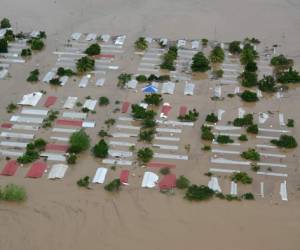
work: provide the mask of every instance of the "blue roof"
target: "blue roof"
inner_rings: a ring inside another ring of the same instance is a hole
[[[144,87],[142,91],[145,93],[154,93],[158,92],[158,88],[152,85],[149,85],[145,87],[145,89]]]

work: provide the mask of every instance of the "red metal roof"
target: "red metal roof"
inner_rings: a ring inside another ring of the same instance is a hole
[[[120,182],[123,183],[128,183],[129,171],[130,170],[122,170],[120,176]]]
[[[187,109],[188,110],[186,106],[181,106],[179,112],[179,116],[183,116],[187,113]]]
[[[55,103],[57,99],[57,97],[53,96],[49,96],[46,100],[44,104],[45,107],[49,107],[55,104]]]
[[[170,189],[176,187],[176,175],[174,174],[167,174],[169,175],[165,175],[161,181],[159,183],[159,188],[162,189]]]
[[[3,123],[2,125],[1,123],[1,128],[12,128],[13,124],[9,123]]]
[[[50,143],[46,145],[45,150],[48,151],[55,151],[66,152],[68,150],[69,146],[68,144],[52,144]]]
[[[152,168],[174,168],[177,166],[174,164],[167,163],[157,162],[150,162],[152,163],[148,163],[147,166],[147,167]]]
[[[61,125],[67,126],[82,127],[83,121],[79,120],[70,120],[62,119],[58,119],[56,122],[56,124]]]
[[[11,160],[7,162],[4,167],[1,173],[1,175],[10,176],[16,175],[15,174],[16,172],[19,166],[19,165],[16,160]]]
[[[165,115],[167,116],[170,111],[171,111],[172,107],[168,105],[164,105],[162,108],[161,112]]]
[[[47,167],[47,164],[41,161],[36,161],[38,162],[34,162],[29,170],[26,175],[26,177],[34,178],[38,178],[42,177],[42,176],[44,172]]]
[[[121,110],[122,113],[127,113],[129,108],[130,104],[129,102],[123,102],[123,104]]]

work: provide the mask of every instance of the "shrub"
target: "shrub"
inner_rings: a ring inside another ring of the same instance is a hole
[[[78,72],[81,73],[83,73],[93,70],[95,65],[95,60],[86,56],[85,56],[81,58],[76,62],[76,67]]]
[[[177,56],[177,48],[174,46],[173,46],[169,48],[168,52],[163,55],[163,60],[160,66],[161,69],[171,70],[175,70],[174,61],[176,60]]]
[[[67,158],[67,163],[72,165],[75,164],[76,164],[77,159],[77,155],[73,153],[72,153],[68,155]]]
[[[281,55],[273,57],[271,60],[271,65],[277,68],[282,69],[292,67],[294,63],[292,59],[289,59],[285,57],[285,56],[281,54]]]
[[[1,199],[7,201],[13,201],[18,202],[25,201],[27,197],[26,191],[23,187],[13,184],[7,184],[3,189],[1,193]]]
[[[204,38],[202,39],[201,40],[203,48],[204,46],[205,48],[208,44],[208,39]]]
[[[225,55],[224,50],[219,46],[217,46],[211,51],[210,56],[210,61],[213,63],[222,63],[224,61]]]
[[[4,39],[0,39],[0,53],[7,53],[8,51],[8,44],[7,40],[3,38]]]
[[[154,118],[156,114],[155,112],[151,110],[147,110],[140,106],[136,104],[134,104],[131,106],[132,110],[132,114],[133,118],[138,119],[152,119]]]
[[[8,18],[4,18],[1,20],[0,27],[2,29],[10,28],[11,26],[10,22]]]
[[[241,157],[245,159],[255,161],[259,161],[260,159],[260,155],[255,149],[251,148],[246,151],[242,152]]]
[[[155,130],[153,129],[149,129],[145,130],[141,130],[139,134],[139,140],[141,141],[150,142],[148,143],[152,142],[153,138],[154,139]]]
[[[209,114],[206,116],[206,122],[214,123],[218,122],[218,118],[217,115],[216,115],[213,113]]]
[[[44,31],[40,31],[38,37],[38,38],[42,39],[46,39],[47,37],[46,32]]]
[[[247,114],[242,118],[237,118],[233,121],[233,125],[239,127],[248,126],[253,124],[253,115],[251,114]]]
[[[260,170],[260,166],[259,166],[256,164],[251,164],[251,170],[255,172],[259,171]]]
[[[170,81],[171,79],[169,75],[160,75],[157,80],[160,82]]]
[[[179,189],[185,189],[189,187],[190,186],[190,182],[185,176],[181,175],[178,179],[177,177],[176,183],[176,187]]]
[[[192,186],[189,186],[186,192],[185,197],[187,199],[191,201],[196,200],[194,201],[199,201],[208,200],[212,198],[214,196],[215,192],[211,189],[208,187],[203,185],[199,186],[195,185],[190,185]]]
[[[248,102],[255,102],[259,100],[256,93],[246,90],[240,95],[240,96],[243,101]]]
[[[247,43],[244,47],[240,56],[240,60],[243,65],[245,65],[251,62],[255,62],[253,61],[258,58],[258,54],[254,49],[252,45],[248,44]]]
[[[254,200],[255,199],[253,194],[251,193],[246,193],[242,195],[241,198],[245,200]]]
[[[204,145],[201,149],[204,151],[210,151],[211,150],[211,146],[207,145]]]
[[[52,78],[49,82],[51,85],[55,85],[56,86],[61,84],[60,78],[58,77],[54,77],[56,78]]]
[[[85,51],[86,54],[90,56],[99,55],[101,52],[101,48],[99,44],[95,43],[93,44],[91,44]]]
[[[280,83],[286,84],[291,83],[299,83],[300,81],[300,76],[298,71],[294,70],[291,68],[289,68],[289,70],[284,72],[280,72],[277,76],[277,81]]]
[[[212,73],[214,78],[217,78],[218,79],[223,77],[224,71],[221,69],[217,69],[219,70],[214,70]]]
[[[132,79],[132,75],[130,74],[125,73],[121,73],[118,77],[118,87],[119,87],[123,88],[127,82],[128,82]]]
[[[107,106],[110,102],[109,98],[105,97],[106,96],[101,96],[99,99],[98,104],[101,106]]]
[[[75,71],[74,73],[71,69],[66,69],[62,67],[59,67],[57,70],[57,75],[61,77],[63,76],[67,76],[71,77],[71,76],[75,75]]]
[[[294,120],[293,119],[289,119],[288,118],[287,127],[294,127]]]
[[[146,81],[148,80],[147,77],[145,75],[138,75],[136,78],[136,80],[140,83],[148,82]]]
[[[103,138],[103,137],[107,137],[109,134],[104,130],[100,130],[98,134],[99,136]]]
[[[24,154],[21,156],[17,158],[18,163],[25,164],[31,163],[32,162],[38,159],[39,157],[39,153],[37,151],[33,150],[26,150]]]
[[[202,125],[201,132],[202,130],[202,134],[201,136],[202,140],[211,141],[214,139],[214,136],[212,132],[211,131],[211,127],[203,126]]]
[[[147,163],[152,159],[153,155],[153,151],[149,148],[143,148],[141,149],[137,152],[138,160],[143,163]]]
[[[77,185],[80,187],[83,187],[88,188],[90,183],[90,177],[88,176],[86,176],[82,178],[77,181]]]
[[[27,79],[28,82],[37,82],[39,79],[39,71],[40,70],[36,69],[32,71],[31,70],[30,74]]]
[[[69,141],[70,145],[70,147],[68,151],[71,153],[79,153],[88,149],[90,145],[90,139],[89,137],[84,130],[81,130],[77,132],[74,132],[71,136]]]
[[[154,81],[158,81],[160,79],[154,74],[150,74],[148,78],[149,83],[150,82]]]
[[[105,190],[111,192],[115,192],[120,190],[121,184],[120,179],[114,179],[113,181],[106,185],[104,187]]]
[[[154,94],[147,95],[145,96],[144,101],[145,102],[148,104],[155,105],[155,106],[159,106],[163,100],[163,97],[162,99],[161,94],[160,94],[152,93]]]
[[[108,118],[105,122],[105,124],[106,124],[108,128],[114,125],[116,121],[115,119],[111,118],[109,120]]]
[[[251,184],[252,182],[252,178],[245,172],[239,172],[241,173],[236,173],[232,174],[231,179],[231,180],[235,182],[239,182],[243,184]]]
[[[22,49],[21,54],[22,57],[28,57],[32,55],[31,49],[27,48],[26,49]]]
[[[42,50],[44,47],[44,43],[41,39],[35,38],[33,40],[32,38],[31,45],[31,49],[34,50]]]
[[[34,145],[34,149],[39,150],[37,151],[42,151],[44,150],[47,143],[44,139],[40,138],[36,139],[33,143]]]
[[[4,37],[8,42],[16,41],[15,40],[15,36],[12,30],[6,30]]]
[[[276,91],[275,84],[275,79],[271,75],[269,76],[263,76],[263,80],[262,78],[259,82],[258,80],[258,86],[261,91],[265,92],[269,92],[271,93]]]
[[[95,145],[92,150],[94,156],[100,158],[106,158],[108,155],[109,146],[108,145],[102,138],[98,143],[98,144]]]
[[[149,118],[145,119],[142,121],[142,128],[155,128],[157,124],[155,120],[153,119],[147,119]]]
[[[209,61],[202,52],[199,52],[193,56],[192,61],[191,70],[194,72],[205,72],[209,70],[210,69],[209,62]]]
[[[7,113],[13,113],[16,109],[17,111],[18,106],[16,104],[12,103],[10,103],[6,108]]]
[[[241,81],[242,86],[247,87],[253,87],[257,85],[257,74],[254,72],[244,71],[239,77]]]
[[[292,136],[286,135],[281,135],[279,139],[280,140],[271,140],[271,143],[277,146],[277,147],[284,148],[289,148],[287,149],[295,148],[297,147],[297,143],[296,139]]]
[[[241,50],[240,46],[241,42],[239,41],[232,41],[229,45],[229,52],[233,54],[240,54],[242,50]]]
[[[195,109],[191,110],[189,110],[188,113],[182,116],[180,116],[177,118],[181,121],[189,122],[193,122],[197,120],[199,115],[199,112]]]
[[[233,143],[235,141],[233,140],[228,136],[226,135],[218,135],[217,139],[216,140],[218,143],[223,144]]]
[[[226,200],[229,201],[240,201],[240,198],[238,196],[229,194],[226,194],[225,197]]]
[[[241,141],[248,141],[247,135],[243,134],[237,138]]]
[[[251,61],[247,63],[245,67],[245,71],[252,72],[256,72],[258,68],[257,69],[257,65],[256,62],[252,61]]]
[[[138,50],[142,50],[142,51],[147,49],[148,47],[147,41],[146,41],[144,37],[140,37],[135,43],[135,48]]]
[[[254,134],[258,134],[258,128],[257,124],[253,124],[251,125],[247,128],[247,132],[250,133]]]
[[[162,168],[161,167],[160,172],[162,175],[166,175],[170,174],[171,171],[170,170],[167,166],[166,168]]]

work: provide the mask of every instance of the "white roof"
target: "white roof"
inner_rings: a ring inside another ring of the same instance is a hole
[[[159,176],[156,174],[152,172],[145,172],[143,177],[142,184],[141,186],[147,188],[154,188],[156,185],[159,179]]]
[[[132,161],[126,160],[109,159],[103,159],[102,163],[107,164],[113,164],[123,166],[130,166],[132,165]]]
[[[39,101],[43,95],[41,92],[33,92],[33,93],[25,95],[24,95],[22,99],[18,104],[23,105],[36,106]]]
[[[60,82],[61,82],[60,85],[63,86],[66,84],[69,78],[68,76],[63,76],[59,78]]]
[[[86,100],[83,106],[83,108],[88,108],[90,110],[94,110],[96,106],[97,102],[97,100],[89,99],[87,100]]]
[[[108,42],[109,41],[111,36],[108,34],[105,34],[101,35],[101,40],[104,42]]]
[[[68,168],[68,166],[64,164],[54,164],[51,169],[48,175],[48,179],[57,179],[55,178],[61,179],[63,178]]]
[[[91,75],[85,75],[87,76],[83,76],[79,83],[79,87],[81,87],[82,88],[87,86],[89,82],[90,76]]]
[[[167,159],[182,160],[188,160],[188,156],[186,155],[180,155],[170,154],[154,153],[154,156],[152,157],[156,158]]]
[[[32,139],[34,138],[34,134],[27,134],[21,133],[5,132],[1,132],[0,137],[13,138],[28,139]]]
[[[123,45],[125,41],[126,36],[124,35],[120,36],[118,36],[115,41],[115,45]]]
[[[39,127],[38,125],[31,125],[17,124],[13,124],[12,129],[23,130],[36,131],[40,128]]]
[[[186,45],[186,40],[178,40],[177,42],[177,46],[178,48],[183,47]]]
[[[19,148],[26,148],[27,144],[28,143],[19,142],[5,141],[1,141],[0,144],[0,146],[8,147]]]
[[[73,97],[69,96],[63,106],[63,108],[68,109],[72,109],[76,103],[76,102],[78,98],[79,97]]]
[[[107,168],[104,168],[100,167],[102,168],[97,168],[95,175],[92,181],[94,183],[96,183],[103,184],[105,180],[106,175],[108,170]]]
[[[40,35],[40,31],[33,31],[30,33],[30,37],[35,38],[39,36]]]
[[[10,28],[3,28],[5,29],[0,29],[0,38],[3,38],[7,30],[12,29]]]
[[[48,159],[46,160],[53,161],[66,161],[66,157],[62,154],[58,154],[54,153],[43,152],[40,156],[42,157],[46,157]]]
[[[50,81],[51,80],[55,77],[56,73],[52,71],[48,72],[47,72],[42,81],[45,83],[49,83]]]
[[[280,183],[280,195],[282,200],[284,201],[288,201],[287,192],[287,190],[286,181],[282,182],[284,183]]]
[[[199,41],[195,40],[191,42],[192,46],[192,49],[199,49],[200,44]]]
[[[161,92],[163,94],[174,94],[175,87],[175,83],[168,81],[170,82],[167,82],[163,83],[163,84]]]
[[[87,41],[91,41],[96,40],[97,36],[95,33],[89,33],[86,37],[85,41],[86,40]]]
[[[122,157],[126,158],[128,157],[132,157],[133,153],[129,151],[112,150],[111,150],[112,149],[108,150],[108,154],[113,157]]]
[[[153,39],[150,37],[146,37],[145,39],[148,44],[151,44]]]
[[[94,128],[95,126],[95,122],[93,121],[85,121],[82,123],[82,127],[85,128]]]
[[[0,79],[4,79],[7,75],[8,74],[8,70],[7,69],[4,69],[0,70]]]
[[[35,109],[29,108],[24,107],[23,109],[22,107],[21,114],[31,115],[46,116],[47,116],[48,112],[48,110],[39,109]]]
[[[77,32],[76,32],[72,34],[71,37],[73,40],[79,40],[81,36],[81,33]]]
[[[68,111],[64,112],[63,113],[62,117],[64,118],[79,119],[86,119],[87,115],[86,113],[80,112],[66,112]]]
[[[103,86],[105,82],[105,78],[99,78],[101,79],[97,79],[96,84],[96,86]]]
[[[195,84],[191,83],[187,83],[185,84],[184,95],[194,95],[194,92]]]
[[[138,81],[134,79],[130,80],[130,81],[126,83],[126,87],[130,89],[135,89],[137,85]]]
[[[26,123],[41,124],[43,122],[43,118],[37,117],[21,116],[12,116],[10,119],[10,121],[15,122],[22,123]]]
[[[216,177],[211,177],[211,179],[208,183],[208,187],[214,191],[218,192],[222,192],[221,188],[220,187],[218,182],[218,178]]]
[[[160,42],[163,46],[166,46],[168,42],[168,39],[166,38],[162,38],[161,37]]]
[[[140,105],[138,106],[145,108],[143,109],[147,109],[149,105],[147,103],[143,102],[142,102],[138,104]]]

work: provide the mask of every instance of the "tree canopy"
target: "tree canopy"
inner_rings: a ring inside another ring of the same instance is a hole
[[[108,145],[105,141],[106,140],[101,139],[93,148],[92,151],[95,157],[102,158],[106,158],[108,155],[109,146]]]
[[[209,61],[202,52],[199,52],[193,56],[191,68],[193,72],[205,72],[209,70],[210,69],[209,62]]]
[[[91,44],[85,51],[86,54],[90,56],[99,55],[101,52],[101,48],[99,44],[97,43],[93,43],[95,44]]]
[[[220,46],[216,46],[211,52],[209,57],[211,62],[214,63],[222,63],[224,61],[225,55],[224,51]]]
[[[95,60],[91,58],[90,58],[87,56],[81,58],[77,61],[76,65],[77,71],[80,73],[84,73],[90,71],[92,71],[94,68],[95,64]]]
[[[86,150],[90,147],[90,138],[85,131],[81,129],[81,130],[72,134],[69,140],[70,147],[69,148],[69,152],[72,153],[78,153],[82,152]]]

